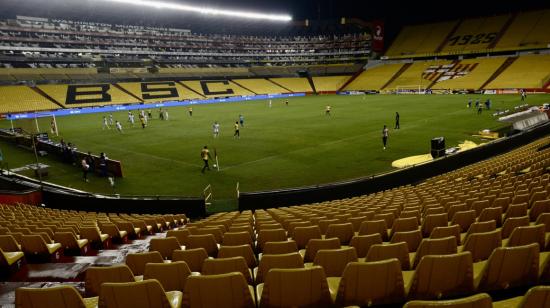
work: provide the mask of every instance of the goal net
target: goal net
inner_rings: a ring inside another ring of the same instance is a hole
[[[395,89],[395,94],[425,94],[426,88],[425,90],[425,86],[421,85],[401,85],[403,86],[398,85]]]
[[[36,112],[24,118],[14,119],[10,120],[10,124],[12,129],[21,129],[23,133],[28,134],[48,133],[51,136],[58,136],[59,130],[56,119],[55,115],[51,113],[45,112]]]

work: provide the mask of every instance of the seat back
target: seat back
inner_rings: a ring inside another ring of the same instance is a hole
[[[164,263],[150,263],[146,264],[143,279],[155,279],[159,281],[163,287],[165,291],[181,291],[183,292],[187,278],[187,277],[191,275],[191,271],[186,263],[182,261],[176,261],[178,262]]]
[[[233,246],[223,246],[219,248],[218,254],[218,258],[228,258],[235,257],[239,256],[244,258],[248,267],[253,268],[257,266],[257,261],[253,251],[250,245],[244,244],[245,245]]]
[[[310,239],[306,247],[304,258],[304,262],[313,262],[313,261],[318,250],[323,249],[337,249],[341,247],[339,238],[330,238],[326,239]]]
[[[535,243],[539,244],[540,251],[543,251],[545,247],[545,225],[540,224],[538,225],[530,226],[526,226],[516,227],[512,232],[509,238],[507,245],[508,247],[519,246]]]
[[[168,260],[171,258],[174,250],[181,250],[180,242],[174,237],[168,237],[166,238],[153,238],[150,240],[149,251],[156,251],[160,253],[164,260]]]
[[[331,238],[335,237],[339,239],[341,244],[341,245],[345,245],[349,244],[350,241],[354,234],[353,225],[350,223],[341,223],[337,224],[333,224],[329,225],[326,233],[325,238]]]
[[[253,240],[251,235],[247,232],[245,231],[241,231],[239,232],[228,232],[224,233],[223,241],[222,242],[224,246],[233,246],[248,245],[252,248],[254,244],[253,245]]]
[[[546,200],[542,200],[536,201],[533,203],[529,212],[530,221],[536,221],[540,214],[545,213],[550,213],[550,199]]]
[[[529,225],[529,217],[527,216],[523,216],[521,217],[512,217],[505,220],[502,229],[501,227],[502,237],[503,239],[508,238],[516,227],[527,226]]]
[[[467,252],[446,255],[426,255],[420,261],[415,271],[408,295],[409,299],[438,299],[462,296],[470,293],[474,291],[473,278],[473,264],[471,254]]]
[[[375,244],[382,244],[382,239],[380,234],[372,234],[368,235],[357,235],[352,238],[349,245],[355,248],[359,258],[365,258],[371,246]]]
[[[407,245],[409,253],[410,252],[415,252],[420,244],[422,240],[422,235],[420,229],[412,231],[404,232],[395,232],[390,241],[390,243],[394,243],[405,242]]]
[[[335,304],[340,307],[354,305],[361,306],[366,306],[401,303],[405,300],[405,293],[400,261],[396,259],[389,259],[387,260],[372,262],[352,262],[347,265],[343,273],[339,286]]]
[[[470,235],[476,233],[488,232],[496,230],[496,221],[492,220],[490,221],[482,222],[478,222],[471,224],[471,225],[466,234],[465,240]]]
[[[499,290],[504,290],[516,287],[524,287],[532,285],[536,283],[538,278],[539,264],[539,245],[534,243],[525,246],[507,247],[496,248],[489,258],[482,272],[478,289],[479,291],[484,292]]]
[[[461,229],[461,233],[466,232],[475,221],[477,216],[476,217],[476,213],[473,209],[468,211],[459,211],[455,213],[452,217],[450,224],[452,225],[457,224],[459,225]]]
[[[505,214],[505,216],[504,220],[505,220],[512,217],[519,217],[526,216],[527,214],[528,205],[525,201],[525,203],[517,204],[510,204]]]
[[[404,232],[413,231],[417,230],[419,226],[418,224],[418,220],[416,217],[400,218],[402,217],[395,219],[390,234],[390,238],[397,232]]]
[[[213,234],[203,234],[201,235],[191,235],[187,238],[187,242],[186,249],[203,248],[206,250],[207,254],[211,257],[215,257],[218,252],[218,248],[216,240]]]
[[[48,247],[47,249],[46,243],[43,238],[39,235],[23,235],[22,238],[21,247],[22,245],[22,251],[26,254],[34,255],[35,254],[49,254]]]
[[[65,250],[75,249],[79,249],[79,245],[78,244],[77,239],[73,233],[71,232],[56,232],[54,235],[54,241],[61,244],[62,246]]]
[[[177,250],[173,251],[172,262],[181,261],[186,262],[192,272],[201,272],[204,260],[208,258],[208,254],[204,248],[193,248],[195,249]]]
[[[369,221],[365,221],[361,223],[360,228],[358,233],[359,235],[380,234],[382,238],[383,241],[387,241],[388,239],[387,225],[385,220],[371,220]]]
[[[478,218],[479,222],[495,220],[497,227],[501,226],[502,224],[502,208],[500,207],[491,207],[483,209]]]
[[[455,238],[458,246],[459,245],[460,245],[461,240],[460,235],[460,226],[456,224],[455,225],[451,225],[446,227],[437,227],[433,229],[430,235],[430,239],[435,239],[447,237],[451,236]]]
[[[251,308],[255,307],[253,297],[242,274],[233,272],[233,273],[203,276],[190,276],[187,281],[185,290],[183,292],[182,307],[206,307]]]
[[[71,308],[75,307],[82,308],[86,308],[82,298],[75,288],[71,286],[64,286],[62,285],[50,288],[26,288],[22,287],[15,290],[15,307],[32,307],[55,308]]]
[[[166,234],[166,237],[174,237],[177,239],[180,246],[185,245],[186,245],[186,241],[189,235],[190,235],[190,231],[185,229],[180,229],[176,230],[168,230]]]
[[[219,259],[207,259],[204,261],[201,273],[203,275],[214,275],[227,273],[234,272],[240,272],[245,278],[249,284],[253,284],[252,277],[250,273],[249,269],[244,258],[239,256],[240,257],[235,257]]]
[[[386,245],[380,244],[376,244],[371,246],[367,254],[366,259],[367,262],[379,261],[384,260],[395,258],[400,261],[402,270],[410,270],[410,263],[407,243],[403,242],[397,242],[399,243],[387,244]]]
[[[80,237],[86,239],[87,239],[91,242],[95,243],[99,243],[101,242],[100,233],[99,229],[96,227],[91,226],[93,227],[80,227]]]
[[[265,307],[327,307],[331,305],[331,298],[325,274],[322,268],[318,266],[314,266],[309,268],[293,269],[271,269],[267,275],[261,296],[260,306]]]
[[[521,302],[517,307],[526,308],[531,308],[548,307],[550,304],[550,286],[536,286],[529,289],[527,293],[523,297]]]
[[[472,255],[473,262],[477,262],[487,260],[490,256],[494,249],[502,246],[501,234],[500,230],[494,230],[494,231],[475,233],[468,236],[465,241],[462,251],[469,251]]]
[[[99,307],[120,308],[130,307],[151,308],[159,307],[162,308],[172,308],[170,303],[162,286],[157,280],[151,279],[137,282],[117,283],[105,283],[101,285],[101,293],[99,297]]]
[[[223,233],[219,228],[215,227],[201,227],[203,228],[198,228],[194,234],[195,235],[213,235],[216,244],[221,244],[221,243],[223,239]]]
[[[298,247],[298,249],[304,249],[310,239],[321,239],[322,237],[321,231],[319,227],[320,226],[314,225],[316,226],[311,226],[295,227],[293,231],[293,240],[295,240]]]
[[[436,214],[428,215],[425,217],[421,227],[421,230],[423,237],[427,237],[431,234],[432,230],[436,227],[444,227],[448,225],[447,215],[446,213],[442,213],[440,214]]]
[[[279,268],[303,268],[304,266],[303,260],[300,254],[296,252],[292,253],[272,255],[263,255],[262,259],[260,260],[258,268],[255,279],[256,279],[256,283],[262,283],[270,269]]]
[[[284,254],[288,253],[297,252],[298,251],[298,247],[295,241],[294,240],[290,240],[288,241],[268,242],[264,244],[263,250],[263,254],[265,255],[270,254]]]
[[[345,247],[347,248],[333,249],[322,249],[318,251],[313,261],[314,265],[318,265],[323,267],[326,276],[331,277],[340,277],[342,274],[346,266],[350,262],[356,262],[358,259],[357,254],[355,248],[351,247]]]
[[[413,264],[413,268],[417,268],[416,267],[424,256],[431,255],[438,255],[457,254],[457,245],[456,238],[452,236],[443,238],[435,239],[423,239],[418,248],[416,252]]]
[[[489,208],[490,206],[490,204],[489,200],[476,200],[478,201],[473,201],[473,202],[470,209],[476,211],[476,215],[479,216],[480,216],[484,209]]]
[[[106,267],[90,267],[86,270],[85,279],[85,292],[87,297],[94,296],[98,296],[100,293],[101,286],[103,283],[110,282],[120,283],[125,282],[135,282],[134,276],[129,267],[123,264]]]
[[[491,308],[493,307],[491,298],[488,294],[484,293],[474,295],[458,299],[444,300],[415,300],[407,302],[404,306],[404,308],[422,308],[435,307],[458,308]]]
[[[257,248],[259,252],[263,252],[263,246],[264,246],[266,242],[277,241],[283,241],[287,240],[286,231],[283,229],[270,229],[268,230],[260,230],[258,234],[257,243]]]
[[[14,237],[11,235],[0,235],[0,248],[5,252],[13,252],[20,251],[18,244]]]
[[[161,254],[157,251],[150,251],[152,252],[133,253],[129,253],[126,257],[125,263],[130,269],[134,275],[143,275],[144,273],[146,264],[151,263],[164,263],[163,258]]]
[[[545,232],[550,232],[550,213],[541,213],[537,218],[535,224],[544,224],[545,226]]]

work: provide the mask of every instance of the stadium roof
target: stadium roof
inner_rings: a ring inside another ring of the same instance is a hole
[[[430,1],[352,0],[161,0],[177,3],[207,7],[259,12],[271,14],[287,14],[292,16],[294,20],[309,20],[331,19],[335,21],[343,17],[355,17],[367,20],[380,19],[386,21],[386,33],[391,35],[406,24],[445,20],[476,16],[485,16],[503,13],[537,9],[550,7],[550,2],[543,0],[526,0],[520,1],[506,0],[497,2],[465,0],[454,2]],[[92,0],[4,0],[0,14],[4,17],[22,15],[113,23],[121,23],[188,28],[197,32],[239,32],[253,24],[257,25],[257,21],[233,20],[229,23],[227,18],[202,16],[196,14],[127,6],[123,4]],[[262,27],[252,27],[257,31],[274,29],[283,26],[270,24]]]

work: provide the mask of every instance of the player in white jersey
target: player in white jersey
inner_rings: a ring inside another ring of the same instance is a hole
[[[103,116],[103,123],[102,127],[103,131],[105,129],[110,129],[110,125],[109,127],[108,122],[106,116]]]
[[[113,120],[113,115],[111,114],[109,114],[109,125],[112,126],[114,125]]]
[[[213,125],[212,128],[213,126],[213,134],[214,138],[217,138],[219,135],[220,124],[216,121]]]
[[[129,121],[131,124],[133,128],[135,121],[134,114],[130,112],[129,115]]]
[[[123,133],[122,126],[120,122],[118,121],[116,121],[116,125],[115,123],[117,131],[120,131],[118,132]]]

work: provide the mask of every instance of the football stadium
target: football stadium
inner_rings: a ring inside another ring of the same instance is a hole
[[[207,0],[4,0],[0,12],[0,307],[261,307],[448,307],[453,308],[550,307],[550,4],[538,0],[496,4],[466,1],[451,9],[429,1],[408,2]]]

